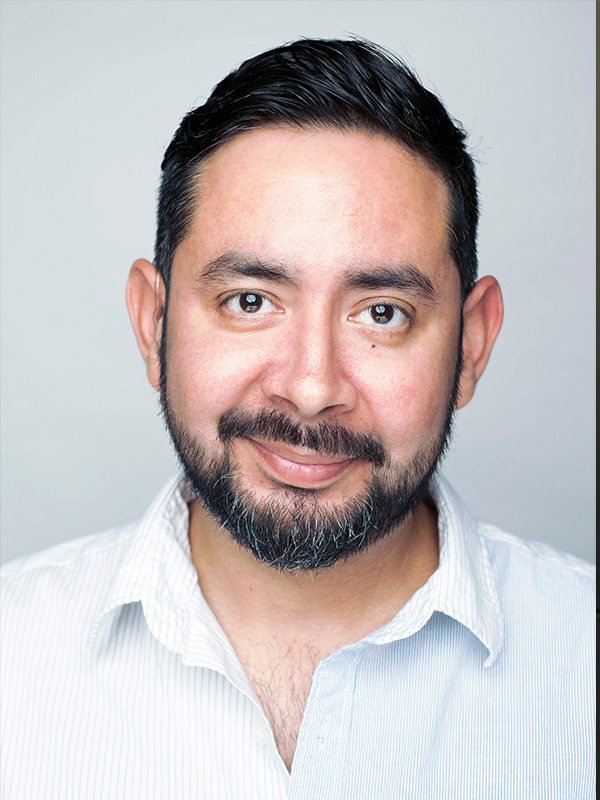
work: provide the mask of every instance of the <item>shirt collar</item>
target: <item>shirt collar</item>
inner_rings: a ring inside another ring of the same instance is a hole
[[[186,480],[180,475],[167,483],[141,520],[95,617],[87,644],[90,649],[113,612],[128,603],[141,602],[147,624],[154,637],[172,651],[178,653],[185,664],[209,667],[236,677],[245,685],[246,679],[230,644],[200,590],[192,561],[188,535],[188,503],[190,498]],[[486,546],[469,511],[445,479],[437,474],[430,484],[431,499],[437,508],[440,550],[439,566],[429,579],[410,599],[392,621],[363,640],[381,644],[410,636],[423,627],[435,611],[445,613],[467,627],[487,648],[488,656],[483,666],[492,665],[503,644],[503,619]]]
[[[192,562],[188,533],[190,495],[186,479],[179,475],[168,482],[153,502],[139,524],[95,616],[87,642],[87,648],[91,649],[98,638],[110,628],[113,612],[127,604],[140,602],[147,625],[153,636],[172,652],[179,654],[184,664],[208,667],[224,673],[247,691],[247,681],[233,649],[203,596],[199,587],[196,570]]]
[[[439,549],[439,566],[429,579],[409,600],[392,621],[372,635],[372,642],[383,643],[410,636],[424,626],[435,611],[444,613],[467,627],[482,643],[489,652],[483,666],[490,666],[496,659],[503,645],[504,623],[486,544],[478,530],[477,523],[461,499],[443,477],[437,473],[430,483],[430,495],[438,513]]]

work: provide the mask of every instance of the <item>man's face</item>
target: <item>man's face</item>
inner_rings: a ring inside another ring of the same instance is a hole
[[[459,275],[448,253],[448,193],[441,178],[412,154],[386,138],[358,133],[265,128],[241,135],[218,149],[203,166],[199,203],[189,235],[175,250],[162,352],[162,401],[169,427],[189,477],[211,513],[259,558],[284,569],[324,567],[370,543],[402,522],[418,500],[444,446],[455,398],[461,315]]]

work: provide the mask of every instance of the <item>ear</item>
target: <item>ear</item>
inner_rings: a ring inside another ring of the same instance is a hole
[[[164,313],[165,295],[165,289],[163,281],[153,264],[143,259],[138,259],[132,266],[127,283],[126,296],[128,310],[140,351],[146,363],[148,379],[154,388],[158,391],[160,384],[160,361],[159,354]]]
[[[502,325],[503,313],[503,303],[501,289],[496,279],[491,276],[487,276],[480,279],[469,292],[465,300],[463,310],[463,361],[459,387],[459,392],[456,408],[461,408],[467,404],[474,394],[475,388],[488,362],[494,343]]]

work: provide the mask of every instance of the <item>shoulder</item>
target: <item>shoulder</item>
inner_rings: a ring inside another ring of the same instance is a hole
[[[137,522],[126,526],[68,541],[31,555],[22,557],[0,567],[0,578],[3,589],[35,582],[48,576],[80,575],[87,572],[110,567],[114,562],[118,561],[136,529]]]
[[[110,558],[110,554],[123,546],[124,540],[135,531],[135,523],[126,526],[64,542],[31,555],[21,557],[0,567],[0,576],[3,582],[20,581],[30,579],[49,570],[58,569],[67,570],[75,568],[89,566],[91,562]]]
[[[518,663],[532,663],[537,660],[551,670],[557,670],[564,675],[568,673],[581,675],[592,669],[596,620],[595,566],[585,561],[540,542],[520,538],[486,523],[478,523],[479,532],[486,544],[493,578],[504,621],[505,641],[509,652],[519,653]]]
[[[542,581],[547,578],[558,579],[562,584],[580,588],[584,593],[594,589],[597,568],[591,563],[541,542],[518,537],[486,522],[477,521],[477,525],[479,533],[485,541],[493,563],[502,576],[515,571],[522,575],[530,573]]]
[[[20,558],[3,566],[0,570],[0,586],[4,619],[3,634],[4,641],[30,635],[36,630],[43,640],[47,632],[61,626],[61,621],[69,620],[71,627],[78,628],[78,623],[85,625],[88,618],[96,613],[127,550],[136,529],[134,523],[124,527],[66,542],[30,556]]]

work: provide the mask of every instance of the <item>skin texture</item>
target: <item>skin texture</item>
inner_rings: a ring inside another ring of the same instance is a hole
[[[360,133],[265,128],[242,134],[217,150],[204,165],[199,203],[189,234],[175,252],[169,297],[167,353],[169,399],[179,424],[211,453],[223,452],[216,428],[222,415],[235,407],[250,412],[277,408],[307,426],[323,420],[342,423],[349,431],[379,436],[392,463],[405,465],[438,441],[455,372],[461,311],[459,275],[448,253],[448,194],[441,178],[415,156],[387,138]],[[312,673],[319,659],[387,622],[436,569],[438,561],[436,516],[425,502],[391,534],[363,552],[320,572],[281,574],[240,548],[197,501],[190,507],[190,541],[202,591],[230,639],[265,710],[284,761],[290,767]],[[303,448],[243,438],[231,441],[232,462],[243,488],[257,500],[272,498],[286,508],[286,485],[316,490],[317,502],[332,510],[348,498],[363,496],[373,466],[356,458],[345,462]],[[502,297],[497,282],[489,276],[481,279],[467,296],[463,311],[463,363],[457,407],[467,404],[486,365],[502,319]],[[128,286],[128,307],[151,384],[160,388],[159,350],[164,316],[165,289],[152,264],[141,259],[133,265]],[[382,268],[407,273],[407,266],[424,276],[432,293],[408,281],[408,286],[365,285],[364,275],[381,275]],[[235,264],[269,264],[287,277],[244,276],[213,262],[233,252]],[[264,298],[259,313],[244,313],[239,292],[251,292]],[[384,304],[394,324],[377,324],[370,311]],[[349,284],[361,272],[363,286]]]

